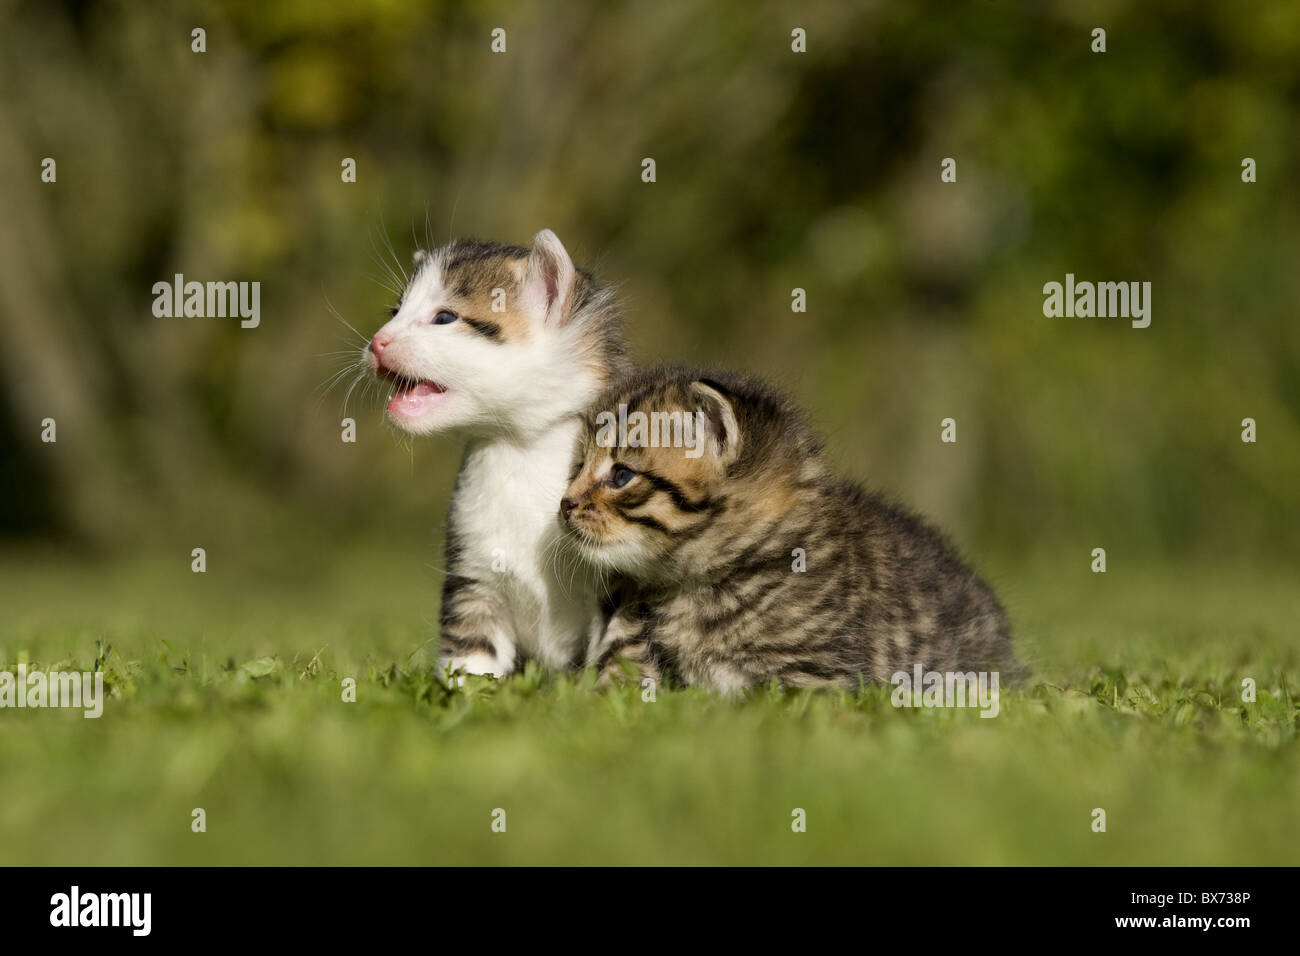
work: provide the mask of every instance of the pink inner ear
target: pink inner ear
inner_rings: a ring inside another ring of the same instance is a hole
[[[562,247],[557,248],[558,241],[552,242],[539,242],[534,248],[530,256],[529,270],[532,282],[539,282],[544,299],[544,309],[549,314],[563,293],[568,291],[560,286],[563,279],[569,278],[567,256]]]
[[[544,273],[543,277],[545,285],[546,297],[546,305],[548,310],[555,302],[558,296],[558,270],[554,267],[554,263],[548,260],[544,267]]]

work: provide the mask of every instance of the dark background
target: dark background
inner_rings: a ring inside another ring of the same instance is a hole
[[[0,437],[0,527],[12,550],[51,542],[97,555],[174,544],[178,535],[257,542],[340,540],[367,531],[392,544],[432,551],[461,449],[452,436],[408,444],[387,431],[376,394],[322,387],[358,340],[329,309],[369,336],[393,298],[379,283],[389,242],[404,265],[418,238],[479,235],[524,244],[542,226],[555,229],[575,257],[621,287],[636,356],[734,365],[777,379],[813,412],[841,469],[924,510],[974,552],[1013,556],[1105,546],[1153,560],[1191,553],[1254,560],[1295,551],[1295,479],[1300,470],[1300,223],[1297,103],[1300,98],[1300,7],[1293,3],[855,3],[549,4],[389,3],[4,3],[0,77]],[[1044,318],[1042,285],[1069,272],[1079,279],[1152,281],[1153,325],[1138,331],[1123,320]],[[154,318],[151,286],[181,271],[188,279],[261,281],[261,327],[218,318]],[[338,440],[344,413],[358,419],[358,444]],[[958,444],[940,444],[939,421],[957,419]],[[1257,419],[1259,443],[1240,442],[1241,419]],[[790,52],[792,27],[808,30],[808,53]],[[790,312],[791,288],[807,289],[808,313]],[[493,27],[507,29],[507,54],[489,52]],[[57,184],[39,181],[43,157],[57,159]],[[39,441],[44,417],[57,419],[58,444]],[[340,182],[342,158],[357,159],[358,183]],[[957,159],[958,182],[940,183],[942,158]],[[1107,53],[1090,52],[1092,27],[1107,29]],[[207,53],[190,52],[193,27],[207,29]],[[1258,161],[1258,183],[1240,181],[1245,156]],[[658,182],[641,182],[642,158],[656,159]]]

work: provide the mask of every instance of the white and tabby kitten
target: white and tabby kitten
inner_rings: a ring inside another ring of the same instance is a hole
[[[440,662],[447,671],[502,676],[514,671],[526,657],[553,669],[579,665],[604,626],[594,577],[569,555],[557,508],[568,481],[582,411],[624,365],[619,318],[612,294],[575,266],[558,238],[547,229],[537,234],[531,249],[475,240],[458,240],[432,252],[416,252],[415,269],[390,320],[374,336],[362,357],[373,373],[394,385],[386,415],[395,426],[416,435],[458,430],[469,439],[447,520],[445,577],[441,615]]]

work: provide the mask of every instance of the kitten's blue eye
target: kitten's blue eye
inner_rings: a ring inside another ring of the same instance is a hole
[[[609,480],[612,487],[617,488],[621,488],[625,486],[635,477],[636,473],[631,469],[621,465],[617,465],[612,471]]]
[[[449,324],[456,321],[458,317],[455,313],[446,310],[442,310],[437,313],[433,320],[433,324],[440,325]]]

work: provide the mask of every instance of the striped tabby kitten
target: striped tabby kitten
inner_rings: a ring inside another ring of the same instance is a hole
[[[740,376],[670,367],[635,371],[605,392],[588,413],[576,472],[560,511],[586,560],[606,573],[615,598],[613,614],[602,640],[588,657],[606,683],[623,673],[620,660],[655,678],[667,672],[688,683],[730,695],[774,678],[791,687],[857,687],[860,682],[888,682],[892,674],[920,663],[926,670],[1016,672],[1008,624],[996,596],[935,530],[877,497],[834,477],[821,457],[819,443],[791,403],[764,385]]]

